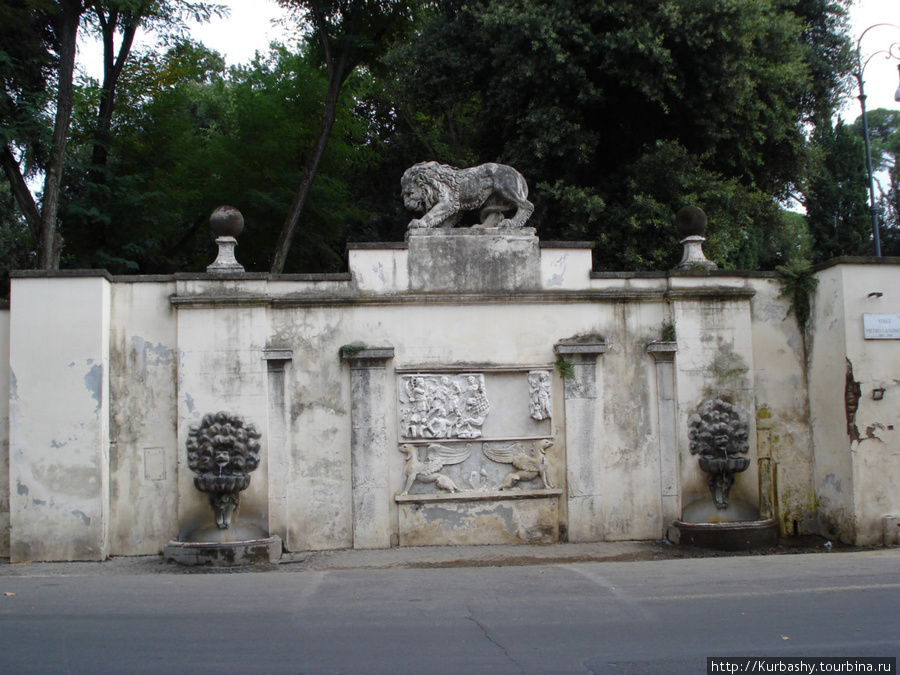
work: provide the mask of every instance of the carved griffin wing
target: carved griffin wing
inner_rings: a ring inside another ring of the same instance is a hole
[[[431,444],[427,446],[427,456],[420,473],[431,474],[440,470],[443,466],[462,463],[470,456],[471,450],[471,444],[468,444],[462,448],[455,448],[438,444]]]
[[[513,464],[520,456],[527,457],[524,446],[520,443],[516,443],[510,446],[505,447],[491,446],[486,443],[482,445],[483,453],[491,460],[498,463]]]

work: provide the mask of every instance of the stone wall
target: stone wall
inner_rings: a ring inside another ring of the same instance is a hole
[[[819,284],[813,303],[812,329],[810,333],[810,409],[813,444],[815,451],[815,491],[818,498],[822,531],[830,536],[866,546],[882,540],[882,517],[900,515],[900,395],[900,357],[896,329],[890,332],[891,339],[872,339],[866,337],[863,321],[865,315],[890,318],[900,313],[900,298],[896,291],[898,278],[896,264],[881,264],[850,259],[828,266],[818,272]]]
[[[9,396],[0,396],[0,557],[8,557],[10,537],[9,508]],[[0,303],[0,392],[9,392],[9,306],[5,303]]]
[[[862,340],[861,312],[900,313],[888,294],[899,268],[894,264],[843,264],[823,269],[806,343],[773,275],[738,273],[592,273],[588,246],[540,243],[528,228],[512,235],[412,234],[410,244],[356,245],[349,250],[349,275],[111,277],[103,273],[18,274],[13,278],[11,310],[0,310],[0,356],[9,352],[10,429],[0,408],[0,478],[13,489],[8,503],[0,487],[0,553],[16,561],[85,559],[158,553],[170,538],[183,538],[212,519],[206,496],[195,489],[184,446],[192,423],[220,410],[236,413],[262,430],[262,460],[241,500],[236,523],[280,535],[289,551],[432,544],[659,539],[687,505],[711,496],[688,440],[688,419],[708,398],[728,398],[751,414],[750,467],[737,478],[732,495],[778,521],[783,535],[820,532],[862,543],[878,541],[882,517],[899,513],[895,441],[897,342]],[[453,455],[466,458],[438,470],[462,492],[408,478],[414,462]],[[525,472],[514,487],[512,457],[524,454],[545,467],[544,477]],[[460,405],[481,390],[490,411],[464,421]],[[540,419],[534,414],[539,379],[548,386]],[[459,406],[450,414],[437,401],[441,390]],[[857,439],[845,411],[853,398]],[[674,325],[677,339],[663,343],[665,326]],[[881,401],[871,399],[875,388],[886,389]]]

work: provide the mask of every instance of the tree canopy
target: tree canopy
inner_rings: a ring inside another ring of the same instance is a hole
[[[670,267],[678,251],[672,224],[678,208],[692,201],[708,211],[711,223],[709,253],[724,265],[734,265],[753,248],[772,259],[748,261],[753,267],[778,262],[770,253],[783,221],[776,202],[803,188],[811,161],[807,131],[816,119],[829,114],[849,65],[846,39],[841,32],[844,9],[840,3],[763,0],[623,0],[585,3],[574,0],[472,0],[442,3],[415,38],[392,53],[389,92],[400,113],[399,135],[412,136],[407,145],[427,148],[438,159],[455,165],[497,160],[517,166],[528,179],[538,208],[533,218],[544,238],[591,239],[599,244],[594,258],[602,268],[625,265],[639,269]]]
[[[850,71],[845,0],[448,0],[441,2],[382,0],[285,0],[302,38],[294,49],[277,46],[245,66],[225,70],[220,55],[189,39],[184,13],[211,20],[220,10],[209,3],[183,0],[74,2],[105,43],[104,79],[75,81],[54,227],[64,237],[60,265],[142,273],[201,270],[213,259],[211,238],[198,236],[213,208],[226,202],[242,210],[247,224],[237,254],[248,270],[333,271],[341,268],[343,241],[401,239],[410,218],[399,198],[399,177],[413,163],[431,159],[463,167],[494,160],[515,166],[526,177],[536,209],[531,221],[543,239],[595,241],[595,264],[602,269],[669,269],[680,256],[673,216],[683,205],[696,204],[709,214],[706,254],[724,267],[771,269],[793,256],[857,250],[868,241],[857,215],[858,148],[849,129],[830,121]],[[17,197],[26,176],[43,176],[50,165],[54,104],[59,98],[61,8],[66,3],[24,0],[0,7],[0,70],[5,86],[0,108],[5,143],[4,168],[14,161],[21,183],[7,169],[0,193],[3,241],[27,242],[40,251],[27,201]],[[140,26],[155,26],[168,36],[164,51],[135,51],[130,40]],[[873,117],[887,158],[897,122]],[[791,196],[808,206],[809,218],[787,215],[780,204]],[[830,244],[824,234],[827,222],[840,224]],[[12,39],[27,25],[28,40]]]

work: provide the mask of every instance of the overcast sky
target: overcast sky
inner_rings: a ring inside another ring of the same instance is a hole
[[[224,20],[218,19],[209,24],[193,25],[191,31],[193,37],[224,55],[229,65],[248,62],[256,51],[265,51],[271,41],[284,41],[285,33],[281,27],[272,25],[272,20],[281,16],[282,12],[275,0],[216,0],[230,8],[230,17]],[[852,34],[856,40],[868,26],[879,23],[891,23],[896,27],[879,27],[868,32],[861,45],[864,58],[881,50],[886,50],[895,42],[894,54],[900,57],[900,0],[856,0],[851,10]],[[865,83],[868,109],[883,108],[900,109],[900,103],[894,102],[894,95],[900,83],[897,67],[900,61],[875,55],[865,69]],[[80,61],[88,72],[99,78],[99,44],[84,40],[80,47]],[[847,102],[843,116],[850,122],[859,115],[860,108],[858,100],[851,98]]]

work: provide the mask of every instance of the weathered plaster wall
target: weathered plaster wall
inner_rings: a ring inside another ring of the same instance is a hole
[[[110,328],[110,438],[110,548],[119,555],[138,555],[159,553],[164,542],[177,534],[177,501],[176,480],[179,458],[176,433],[176,322],[168,297],[176,290],[174,281],[145,279],[115,283],[112,288],[112,324]]]
[[[110,283],[103,273],[78,276],[13,277],[10,322],[10,516],[12,537],[10,556],[13,562],[36,560],[102,560],[109,554],[109,355]]]
[[[756,402],[756,417],[762,508],[778,521],[782,535],[818,532],[815,490],[813,484],[812,438],[809,423],[809,402],[803,336],[786,300],[779,297],[782,287],[773,275],[750,279],[755,294],[751,301],[754,366],[753,378]]]
[[[786,534],[815,531],[821,515],[823,530],[860,543],[878,541],[882,516],[900,513],[896,434],[900,370],[895,341],[862,340],[862,313],[900,313],[900,304],[890,296],[896,265],[845,265],[823,269],[810,329],[809,371],[799,330],[773,277],[732,274],[591,274],[589,250],[540,247],[539,288],[460,293],[410,287],[407,247],[398,245],[382,250],[360,245],[349,252],[352,275],[214,278],[197,276],[110,280],[103,274],[16,278],[11,313],[0,312],[0,360],[9,335],[10,390],[9,477],[14,559],[72,559],[155,553],[173,536],[184,536],[212,519],[206,497],[195,489],[184,446],[190,425],[219,410],[237,413],[263,430],[262,462],[243,497],[237,523],[279,534],[289,550],[319,550],[354,546],[398,543],[404,510],[392,497],[404,487],[405,456],[399,452],[399,377],[445,370],[520,374],[536,367],[552,371],[551,474],[563,494],[534,506],[544,529],[549,513],[558,513],[558,535],[580,541],[660,538],[683,505],[710,498],[704,475],[689,450],[687,418],[709,397],[728,397],[746,408],[756,423],[750,441],[751,468],[737,477],[731,496],[771,510]],[[351,365],[340,353],[345,344],[386,349],[366,420],[354,419]],[[559,345],[603,345],[588,355],[565,352],[585,381],[566,382],[554,365]],[[353,461],[354,436],[364,427],[384,444],[383,462]],[[493,518],[488,502],[441,509],[463,523],[475,512]],[[369,485],[381,496],[372,514],[353,513],[365,505],[352,486]],[[571,456],[567,434],[576,429],[591,440],[589,456]],[[656,345],[667,323],[675,323],[677,343]],[[0,458],[4,450],[4,411],[0,408]],[[0,537],[7,531],[0,491]],[[871,400],[875,387],[886,389],[883,401]],[[416,532],[430,532],[433,525],[416,521]]]
[[[843,272],[842,268],[831,268],[817,275],[818,287],[813,297],[809,336],[809,364],[810,422],[814,449],[814,479],[821,529],[827,535],[850,543],[856,539],[856,526],[852,459],[848,434],[846,395],[848,370],[846,332],[844,327],[846,299],[844,295]]]
[[[9,521],[9,396],[0,394],[0,557],[9,557],[10,532]],[[7,304],[0,304],[0,392],[9,392],[9,310]]]
[[[661,325],[665,322],[667,309],[662,302],[603,304],[586,312],[596,314],[596,330],[607,341],[608,351],[598,359],[599,391],[600,446],[598,455],[603,509],[602,515],[603,539],[611,540],[660,538],[665,528],[661,515],[658,417],[655,390],[656,367],[654,359],[646,351],[647,344],[660,338]]]
[[[751,420],[755,415],[755,402],[753,392],[753,354],[750,303],[753,291],[744,279],[733,277],[714,277],[715,284],[707,298],[692,298],[690,294],[710,285],[709,281],[698,277],[672,277],[672,315],[677,334],[678,351],[675,359],[678,412],[676,416],[680,451],[682,503],[684,507],[693,502],[711,498],[705,474],[700,470],[697,457],[690,454],[688,419],[707,399],[720,398],[741,405],[749,413]],[[737,476],[731,491],[731,499],[758,505],[758,481],[755,428],[751,423],[749,440],[751,463],[748,469]]]
[[[900,379],[900,354],[897,340],[868,340],[864,338],[863,314],[900,314],[900,296],[896,291],[900,277],[896,264],[845,263],[818,271],[819,284],[814,301],[810,378],[812,425],[816,451],[815,478],[823,530],[827,535],[864,545],[878,542],[882,539],[881,517],[900,513],[900,439],[897,435],[900,418],[898,383]],[[875,400],[872,393],[877,388],[885,389],[883,399]]]
[[[268,321],[265,304],[249,303],[242,306],[231,306],[225,311],[203,307],[177,313],[177,378],[178,518],[179,536],[186,537],[209,522],[211,512],[207,497],[194,488],[192,471],[188,468],[185,448],[190,425],[200,423],[204,415],[223,411],[241,416],[245,423],[258,425],[267,444],[269,438],[268,369],[263,350],[267,347]],[[259,467],[251,475],[250,485],[241,495],[241,505],[235,530],[243,526],[265,531],[269,529],[268,452],[262,451]],[[253,297],[265,291],[265,281],[248,278],[228,281],[186,280],[176,281],[176,293],[183,297],[208,294],[228,293]]]

